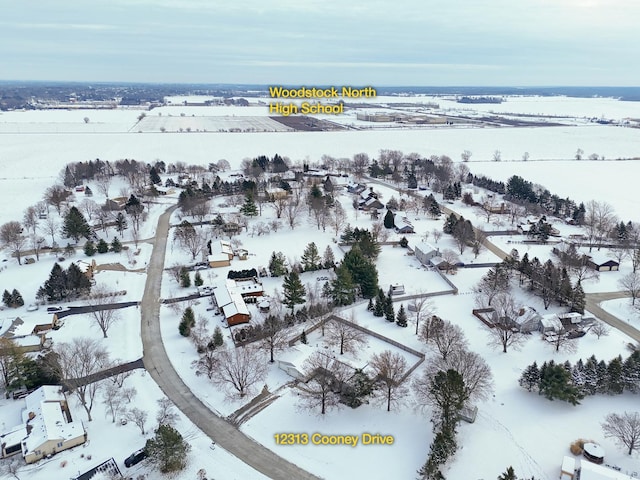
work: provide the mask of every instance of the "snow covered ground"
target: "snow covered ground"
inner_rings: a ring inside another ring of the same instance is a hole
[[[21,219],[24,208],[37,202],[67,162],[99,158],[112,161],[125,157],[147,162],[158,160],[204,164],[224,157],[236,168],[244,157],[278,153],[294,160],[318,160],[322,154],[349,156],[364,150],[374,157],[381,148],[458,157],[461,150],[472,150],[471,171],[504,180],[513,173],[543,184],[553,193],[580,201],[606,199],[624,220],[638,220],[633,194],[638,171],[637,162],[513,161],[529,150],[532,160],[571,159],[578,148],[610,158],[638,156],[640,129],[591,125],[582,127],[477,129],[406,131],[243,134],[221,133],[144,134],[126,133],[136,123],[139,112],[55,112],[11,112],[0,115],[0,198],[12,208],[0,212],[0,222]],[[485,358],[493,370],[495,390],[489,400],[480,403],[476,423],[460,425],[459,449],[445,476],[457,480],[493,479],[511,464],[519,475],[547,479],[557,478],[560,461],[575,438],[593,438],[605,448],[608,462],[630,472],[640,470],[638,454],[630,456],[602,435],[600,424],[607,413],[638,410],[638,396],[586,397],[578,407],[548,400],[519,388],[517,381],[522,371],[531,362],[575,360],[594,354],[605,361],[625,352],[630,339],[616,331],[599,339],[590,334],[578,340],[579,350],[573,354],[558,354],[537,335],[531,335],[522,350],[501,354],[488,346],[486,327],[470,314],[475,302],[471,290],[488,269],[462,269],[450,277],[461,293],[432,299],[437,314],[463,328],[471,348]],[[353,410],[344,406],[322,418],[298,409],[295,391],[285,386],[292,379],[272,365],[266,383],[270,391],[283,387],[276,401],[241,426],[242,430],[278,454],[324,478],[412,478],[426,458],[432,436],[429,410],[416,411],[409,396],[405,405],[389,413],[374,403]],[[98,401],[93,422],[86,422],[91,443],[24,470],[32,479],[67,478],[113,456],[124,470],[123,459],[145,443],[135,425],[112,423]],[[162,340],[181,377],[213,411],[226,416],[245,403],[228,398],[204,378],[196,376],[190,365],[197,357],[193,344],[177,332],[184,301],[178,310],[161,307]],[[282,251],[291,260],[299,259],[307,242],[315,241],[320,252],[330,245],[338,261],[343,255],[330,228],[324,233],[306,221],[294,230],[285,227],[265,235],[241,235],[242,246],[252,254],[246,262],[234,261],[232,268],[266,267],[271,251]],[[50,335],[54,342],[68,341],[78,335],[96,338],[124,362],[141,357],[139,310],[133,307],[121,310],[121,318],[104,340],[88,314],[66,318],[64,327]],[[179,478],[193,478],[200,467],[219,479],[264,478],[219,448],[211,452],[209,442],[196,427],[181,416],[178,427],[193,447],[188,468]],[[98,264],[119,264],[132,271],[102,270],[95,279],[128,293],[118,300],[137,301],[142,296],[151,244],[142,240],[137,248],[131,243],[129,253],[95,255]],[[381,285],[404,283],[409,293],[447,289],[439,276],[422,268],[403,248],[383,247],[378,263]],[[39,263],[20,266],[3,251],[0,290],[18,287],[29,305],[58,256],[45,253]],[[395,437],[393,446],[276,446],[274,433],[343,434],[379,433]],[[412,348],[430,353],[415,337],[411,313],[405,329],[370,315],[363,304],[340,313],[348,319],[352,311],[361,325]],[[568,114],[591,116],[627,116],[627,106],[608,99],[584,99],[584,106],[574,99],[564,99]],[[151,430],[161,392],[148,376],[139,371],[126,380],[139,391],[134,405],[148,411]],[[532,113],[563,113],[561,102],[515,99],[490,108],[528,109]],[[43,309],[28,313],[25,307],[0,313],[3,330],[16,314],[23,319],[22,331],[50,319]],[[617,280],[630,269],[626,259],[619,272],[601,273],[599,282],[585,283],[586,291],[618,291]],[[417,233],[407,236],[412,247],[443,222],[408,213]],[[506,243],[516,237],[494,237],[498,245],[507,251],[517,245],[519,252],[551,259],[549,248]],[[640,319],[625,299],[602,304],[611,313],[637,324]],[[145,240],[154,236],[157,217],[176,197],[154,205],[139,237]],[[207,298],[191,301],[197,316],[207,317],[211,328],[224,323],[208,309]],[[171,297],[196,292],[180,288],[167,272],[163,278],[162,297]],[[349,213],[352,226],[370,227],[373,221],[366,215],[356,216],[345,193],[341,201]],[[169,242],[166,266],[191,261],[190,256]],[[451,207],[476,223],[484,221],[476,211],[457,202]],[[497,258],[484,250],[476,260],[468,249],[460,259],[465,262],[493,262]],[[523,291],[517,295],[520,302],[544,311],[540,300]],[[229,268],[203,271],[206,283],[225,278]],[[371,341],[358,360],[363,362],[386,345]],[[281,279],[265,278],[264,285],[268,295],[280,288]],[[15,414],[15,403],[1,401],[0,416]],[[320,286],[315,278],[328,272],[303,274],[303,282]],[[436,246],[456,250],[453,241],[445,235]],[[250,221],[250,225],[273,218],[273,211],[266,208],[263,217]],[[486,162],[498,148],[505,162]],[[386,187],[379,187],[386,201],[395,194]],[[130,473],[150,473],[143,462]],[[110,241],[117,233],[112,229],[99,235]],[[84,412],[76,404],[73,415],[84,419]],[[80,251],[62,265],[86,256]],[[182,107],[167,107],[163,113],[182,111]],[[93,201],[104,201],[95,187]],[[224,329],[226,345],[230,345],[229,330]],[[122,241],[133,241],[127,230]],[[229,107],[210,107],[232,112]],[[222,213],[238,210],[228,206]],[[112,195],[121,188],[114,184]],[[553,305],[548,312],[561,310]]]

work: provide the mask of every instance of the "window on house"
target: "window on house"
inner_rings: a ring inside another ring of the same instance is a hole
[[[59,442],[57,445],[57,447],[62,447],[63,446],[63,442]]]

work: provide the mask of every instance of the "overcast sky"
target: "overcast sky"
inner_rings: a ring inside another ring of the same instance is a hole
[[[469,85],[530,86],[554,85],[637,86],[640,82],[638,26],[640,22],[640,0],[366,0],[233,0],[0,0],[0,80],[51,80],[312,85]]]

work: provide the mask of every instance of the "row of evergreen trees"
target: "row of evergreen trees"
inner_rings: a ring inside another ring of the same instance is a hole
[[[92,256],[97,253],[102,254],[106,253],[110,251],[115,253],[119,253],[122,249],[122,245],[120,241],[116,236],[110,244],[103,239],[101,239],[96,243],[90,240],[86,242],[83,249],[85,254],[88,256]]]
[[[24,301],[22,295],[18,290],[14,288],[11,293],[5,289],[3,293],[2,301],[6,307],[11,308],[16,308],[20,307],[24,305]]]
[[[598,361],[594,354],[585,361],[579,359],[574,366],[568,360],[562,364],[557,364],[552,360],[544,363],[539,368],[536,362],[525,368],[519,380],[519,385],[530,391],[535,391],[551,400],[558,399],[569,402],[574,405],[579,404],[579,400],[589,395],[603,394],[614,395],[626,392],[640,393],[640,351],[636,350],[624,361],[621,356],[612,359],[608,364],[603,360]]]
[[[291,270],[300,273],[308,271],[314,271],[322,269],[329,269],[335,267],[335,258],[331,248],[328,244],[321,258],[315,242],[311,242],[306,247],[302,256],[300,264],[296,264],[291,267]],[[267,268],[271,276],[276,277],[286,275],[289,271],[287,261],[283,253],[273,251]]]
[[[555,266],[552,260],[547,260],[543,265],[536,256],[530,261],[526,252],[520,261],[515,250],[509,259],[504,261],[509,266],[520,273],[520,286],[524,283],[525,279],[529,279],[529,288],[534,291],[542,298],[545,309],[549,307],[552,301],[556,301],[560,305],[569,306],[570,311],[583,314],[586,303],[585,294],[580,282],[572,283],[566,268]]]
[[[367,310],[372,312],[375,317],[383,317],[390,322],[394,322],[401,327],[408,327],[407,318],[407,314],[402,303],[396,316],[391,293],[385,294],[382,288],[379,288],[375,300],[370,297]]]

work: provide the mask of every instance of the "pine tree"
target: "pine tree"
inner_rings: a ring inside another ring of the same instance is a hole
[[[72,206],[66,214],[64,220],[62,232],[65,238],[71,238],[77,243],[80,237],[89,238],[91,234],[91,228],[82,214],[75,206]]]
[[[244,203],[240,210],[243,215],[251,217],[258,215],[258,210],[255,203],[252,192],[247,192]]]
[[[335,259],[334,254],[329,244],[327,246],[324,252],[322,261],[323,267],[323,268],[328,269],[334,268],[335,266]]]
[[[373,298],[370,298],[367,307],[367,311],[373,311],[374,309]]]
[[[278,277],[287,274],[286,261],[284,255],[280,252],[272,252],[272,253],[268,268],[270,273],[274,277]]]
[[[622,375],[624,390],[633,393],[638,393],[640,390],[640,351],[637,350],[625,360],[623,364]]]
[[[498,480],[517,480],[517,477],[512,466],[509,466],[506,471],[501,474],[498,478]]]
[[[193,311],[191,307],[187,307],[184,312],[182,316],[181,321],[179,325],[179,332],[181,335],[186,337],[190,335],[191,330],[195,325],[195,316]]]
[[[151,167],[150,171],[149,172],[150,176],[150,180],[153,185],[158,185],[162,183],[161,179],[155,167]]]
[[[623,374],[623,366],[622,359],[620,356],[611,360],[607,368],[607,390],[610,395],[617,394],[622,394],[624,389]]]
[[[122,249],[122,245],[120,241],[117,237],[114,237],[112,242],[111,243],[111,251],[115,253],[119,253]]]
[[[294,309],[296,304],[303,304],[305,301],[304,297],[306,292],[305,288],[301,281],[297,272],[293,271],[291,273],[285,276],[283,283],[284,299],[283,303],[291,309],[291,315],[293,315]]]
[[[16,308],[23,306],[24,306],[24,301],[22,296],[19,291],[16,290],[18,289],[13,289],[10,298],[11,307]]]
[[[571,305],[571,311],[581,313],[579,314],[584,314],[584,310],[586,305],[586,299],[584,291],[581,285],[580,281],[578,281],[575,286],[573,290],[572,300]]]
[[[320,263],[321,261],[317,247],[315,242],[310,242],[306,247],[301,258],[302,263],[304,271],[313,271],[317,270],[321,267]]]
[[[71,263],[66,272],[66,290],[69,296],[78,296],[86,294],[91,290],[91,283],[87,276],[83,273],[75,263]]]
[[[355,300],[355,284],[348,268],[343,264],[336,268],[335,272],[337,277],[331,282],[330,293],[334,305],[339,306],[344,306],[352,304]]]
[[[540,381],[540,372],[538,368],[537,364],[534,360],[534,363],[528,366],[523,372],[519,380],[520,387],[526,388],[530,393],[534,388],[537,389]]]
[[[3,293],[3,302],[6,307],[11,307],[11,295],[9,291],[5,289]]]
[[[186,442],[178,431],[169,425],[159,425],[155,432],[155,436],[147,440],[144,448],[146,453],[149,457],[150,462],[154,464],[163,473],[175,472],[184,469],[187,463],[187,454],[190,449],[190,445]]]
[[[85,255],[90,256],[91,256],[95,255],[96,251],[97,251],[94,242],[93,242],[89,240],[85,243],[84,247],[84,251]]]
[[[191,286],[191,281],[188,269],[185,267],[181,267],[180,270],[180,286],[184,288],[187,288]]]
[[[608,393],[609,384],[608,379],[608,367],[604,360],[600,360],[597,365],[596,370],[596,393],[604,394]]]
[[[199,271],[196,271],[194,279],[194,285],[197,287],[202,286],[204,282],[201,275]]]
[[[544,396],[550,400],[559,399],[575,405],[580,404],[579,399],[582,398],[579,391],[571,382],[571,374],[561,365],[553,365],[549,364],[546,368],[544,374],[541,378],[539,390],[539,394]]]
[[[395,320],[395,314],[391,295],[389,295],[385,297],[384,309],[385,319],[390,322],[394,322]]]
[[[219,347],[223,345],[224,341],[224,337],[223,336],[222,331],[218,325],[214,330],[213,337],[213,344],[215,347]]]
[[[300,341],[301,343],[306,345],[308,342],[305,330],[303,330],[301,334]]]
[[[103,254],[108,252],[109,250],[109,245],[104,239],[100,239],[96,246],[97,250],[98,253]]]
[[[396,322],[398,326],[402,327],[406,327],[408,326],[407,321],[407,317],[403,304],[401,304],[401,306],[398,312]]]
[[[385,228],[390,229],[394,228],[395,226],[394,214],[391,210],[387,210],[383,222]]]

